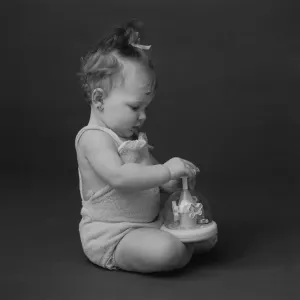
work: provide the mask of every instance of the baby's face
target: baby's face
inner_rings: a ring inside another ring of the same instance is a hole
[[[124,83],[120,86],[113,89],[109,95],[104,101],[104,122],[121,137],[130,139],[134,133],[137,135],[138,131],[135,127],[141,127],[144,123],[146,119],[146,110],[151,102],[153,97],[150,93],[148,82],[148,76],[146,72],[132,65],[128,68]]]

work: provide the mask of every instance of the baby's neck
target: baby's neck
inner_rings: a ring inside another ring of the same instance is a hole
[[[93,113],[91,112],[90,118],[88,124],[89,125],[96,125],[104,127],[107,127],[103,121],[95,117]]]

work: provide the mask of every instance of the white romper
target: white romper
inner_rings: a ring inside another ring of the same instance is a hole
[[[82,246],[84,252],[90,261],[106,269],[118,269],[115,264],[114,255],[115,248],[123,237],[132,230],[143,227],[160,228],[163,222],[160,212],[160,192],[159,187],[157,187],[142,191],[122,193],[108,185],[97,191],[87,191],[88,200],[84,200],[83,196],[81,172],[78,165],[79,177],[79,186],[82,203],[81,214],[82,218],[79,225],[79,229]],[[154,148],[148,144],[148,141],[145,133],[139,133],[138,140],[128,140],[120,138],[116,133],[106,127],[96,126],[83,127],[78,133],[75,140],[75,146],[77,150],[79,140],[86,130],[100,130],[109,134],[114,140],[118,148],[118,152],[121,158],[124,163],[143,163],[149,156],[149,149]]]

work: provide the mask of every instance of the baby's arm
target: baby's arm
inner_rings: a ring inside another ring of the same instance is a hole
[[[91,130],[86,132],[81,138],[80,143],[85,157],[95,172],[102,180],[106,182],[114,188],[128,192],[133,191],[144,190],[156,187],[169,181],[171,177],[170,170],[165,166],[161,164],[144,166],[146,165],[131,163],[124,164],[119,156],[116,145],[110,136],[104,132]]]
[[[178,180],[171,180],[165,183],[160,185],[159,187],[162,193],[170,193],[174,192],[174,187],[176,187],[178,182],[176,181]],[[159,163],[153,156],[149,151],[149,156],[150,164],[153,165],[159,165]]]

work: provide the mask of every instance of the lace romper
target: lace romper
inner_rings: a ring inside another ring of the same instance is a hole
[[[90,261],[106,269],[117,269],[114,258],[114,252],[116,247],[122,238],[129,232],[137,228],[147,227],[152,228],[160,228],[162,224],[162,218],[160,215],[160,196],[159,187],[157,187],[143,191],[122,193],[108,185],[97,191],[87,191],[88,200],[84,200],[82,185],[82,177],[78,165],[79,179],[79,186],[82,203],[81,214],[82,218],[79,225],[79,230],[83,251]],[[84,132],[88,130],[100,130],[109,134],[114,140],[118,148],[118,152],[121,158],[124,163],[143,163],[149,156],[148,148],[154,148],[148,144],[147,138],[145,133],[139,133],[138,140],[128,140],[120,138],[116,133],[107,128],[99,126],[86,126],[79,131],[75,140],[75,146],[77,150],[79,140]]]

